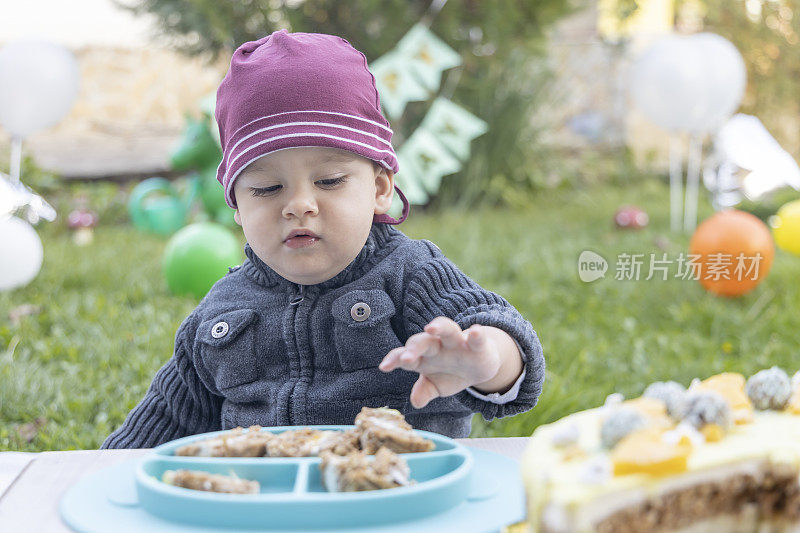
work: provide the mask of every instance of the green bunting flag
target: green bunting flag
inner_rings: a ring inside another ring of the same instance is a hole
[[[446,150],[441,145],[434,134],[424,128],[418,128],[398,150],[398,154],[402,154],[401,161],[407,161],[411,163],[411,171],[415,173],[417,180],[429,195],[437,192],[441,182],[442,176],[454,173],[461,169],[461,163]]]
[[[420,171],[417,167],[413,159],[407,157],[398,151],[398,160],[400,167],[400,172],[395,175],[395,181],[397,185],[404,193],[410,204],[415,205],[422,205],[428,202],[429,196],[419,181]]]
[[[412,73],[410,63],[403,54],[393,51],[374,61],[369,67],[375,77],[382,106],[389,116],[396,119],[401,116],[407,103],[411,101],[423,101],[429,98],[430,94]]]
[[[440,85],[442,71],[460,65],[462,61],[461,56],[421,24],[415,24],[397,45],[397,51],[409,61],[411,70],[425,88],[432,92],[438,91]]]
[[[465,161],[470,157],[470,142],[475,138],[485,133],[488,129],[487,123],[456,104],[447,99],[440,97],[435,100],[420,126],[420,129],[425,129],[433,133],[436,139],[459,159]]]
[[[401,171],[395,176],[396,184],[400,187],[411,204],[420,205],[427,203],[430,196],[438,191],[443,176],[458,172],[470,155],[470,142],[487,131],[488,127],[484,121],[443,97],[438,97],[434,101],[420,126],[396,152]],[[417,24],[401,39],[396,48],[373,62],[369,67],[375,77],[381,103],[387,115],[393,119],[401,118],[407,102],[427,100],[439,90],[443,70],[459,66],[462,62],[461,56],[421,24]],[[396,194],[390,211],[395,217],[400,214],[401,204]]]
[[[398,161],[400,168],[400,172],[395,175],[395,183],[402,191],[411,205],[423,205],[427,203],[430,198],[418,180],[420,172],[416,167],[413,158],[406,157],[402,152],[398,150],[397,155]],[[401,215],[402,209],[402,203],[398,194],[394,194],[393,201],[389,213],[393,217],[397,218]]]

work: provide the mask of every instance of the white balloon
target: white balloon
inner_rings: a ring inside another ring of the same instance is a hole
[[[15,217],[11,217],[4,220],[0,219],[0,291],[6,291],[26,285],[34,279],[40,270],[43,259],[43,249],[41,241],[34,228],[24,221]]]
[[[708,33],[702,33],[688,36],[672,35],[658,40],[637,59],[632,68],[631,89],[635,104],[648,119],[664,129],[680,132],[705,133],[713,131],[722,125],[738,107],[741,101],[746,83],[746,72],[743,59],[734,45],[719,35]]]
[[[698,98],[698,94],[705,91],[706,76],[704,62],[697,54],[688,37],[673,35],[658,40],[636,60],[632,69],[631,88],[633,98],[637,106],[646,117],[660,127],[673,131],[688,131],[705,113],[705,100]]]
[[[62,46],[49,42],[29,40],[13,42],[0,49],[0,125],[14,137],[23,138],[32,133],[56,124],[69,111],[77,94],[79,86],[79,71],[77,62],[73,54]]]
[[[738,109],[744,94],[746,83],[746,69],[744,61],[738,50],[731,42],[720,36],[712,33],[700,33],[690,37],[698,55],[704,59],[707,81],[705,94],[699,95],[704,99],[705,115],[693,125],[691,130],[695,132],[706,133],[717,130]]]

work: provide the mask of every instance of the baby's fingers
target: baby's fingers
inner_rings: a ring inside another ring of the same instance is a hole
[[[379,365],[379,369],[382,371],[387,372],[394,370],[398,366],[400,357],[405,350],[405,346],[400,346],[389,351],[382,361]]]
[[[438,390],[432,381],[423,375],[420,375],[412,388],[410,395],[410,399],[413,407],[417,409],[421,409],[431,401],[439,396]]]
[[[471,351],[476,352],[481,352],[487,348],[488,337],[486,332],[483,327],[477,324],[475,324],[466,330],[467,336],[467,344]]]
[[[406,352],[401,357],[401,361],[409,362],[421,356],[427,356],[437,354],[440,348],[440,343],[439,338],[426,332],[422,332],[411,336],[406,343]]]
[[[425,332],[436,336],[440,339],[442,346],[446,349],[456,349],[462,346],[464,340],[460,326],[454,321],[447,317],[441,316],[436,318],[424,327]]]

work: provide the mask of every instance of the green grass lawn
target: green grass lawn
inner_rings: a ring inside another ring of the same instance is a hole
[[[693,280],[614,281],[614,264],[619,253],[667,253],[670,260],[686,249],[689,236],[668,233],[668,189],[656,180],[625,188],[599,187],[574,191],[545,191],[525,210],[492,209],[431,214],[416,212],[401,228],[412,237],[432,239],[457,264],[480,284],[503,295],[532,322],[543,344],[548,365],[545,389],[535,410],[486,424],[477,416],[472,436],[527,436],[538,425],[598,404],[612,391],[637,396],[650,381],[673,379],[688,384],[692,378],[729,370],[748,374],[775,364],[792,373],[800,367],[800,257],[778,252],[769,277],[753,292],[739,299],[721,299],[708,294]],[[159,266],[166,239],[144,235],[125,225],[100,226],[90,247],[75,247],[61,221],[39,227],[45,247],[45,262],[39,277],[26,288],[0,295],[0,450],[95,449],[144,394],[153,374],[170,357],[175,329],[197,303],[192,299],[171,296],[164,283]],[[622,203],[636,203],[650,212],[651,226],[640,232],[617,231],[611,224],[613,212]],[[577,257],[588,248],[610,261],[606,278],[587,285],[577,278]],[[8,314],[26,304],[36,307],[33,313],[12,322]],[[700,217],[710,215],[710,207],[701,204]]]

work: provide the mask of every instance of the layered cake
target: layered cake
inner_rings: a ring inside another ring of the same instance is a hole
[[[783,370],[774,367],[747,378],[739,374],[726,373],[693,382],[687,389],[675,382],[651,383],[641,397],[625,401],[620,395],[611,395],[602,407],[574,414],[537,429],[529,441],[522,462],[528,510],[527,529],[535,533],[638,533],[643,532],[800,533],[800,371],[791,380]]]

